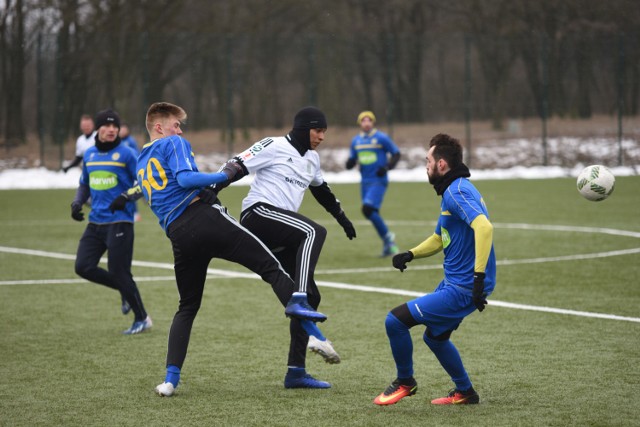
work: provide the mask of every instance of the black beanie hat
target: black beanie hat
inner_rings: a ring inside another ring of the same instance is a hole
[[[110,109],[109,109],[98,112],[95,118],[95,126],[97,131],[101,126],[106,125],[112,123],[118,128],[120,128],[120,118],[118,114]]]
[[[324,113],[320,110],[314,107],[306,107],[302,109],[295,115],[293,129],[317,129],[321,128],[325,129],[328,127]]]

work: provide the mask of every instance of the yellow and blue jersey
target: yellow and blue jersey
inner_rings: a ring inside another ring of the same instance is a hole
[[[441,236],[444,255],[444,266],[445,283],[470,290],[473,288],[474,268],[476,260],[474,231],[471,227],[471,223],[480,215],[484,215],[489,218],[488,211],[480,193],[467,178],[458,178],[450,184],[442,196],[441,213],[434,233]],[[495,286],[496,278],[496,260],[493,246],[492,244],[485,271],[485,292],[490,294]]]
[[[174,135],[152,141],[144,145],[137,162],[137,178],[143,194],[151,209],[158,218],[161,226],[166,231],[169,224],[182,214],[199,192],[201,188],[184,188],[178,183],[177,174],[183,171],[198,172],[191,146],[187,140],[178,135]]]
[[[92,146],[86,150],[83,159],[83,165],[80,185],[86,185],[90,188],[91,202],[91,211],[89,215],[89,223],[104,224],[119,222],[133,222],[134,212],[134,204],[127,204],[124,210],[112,213],[109,209],[111,202],[119,195],[134,185],[136,177],[136,157],[134,151],[120,143],[119,145],[108,151],[99,151],[96,146]]]
[[[374,128],[368,133],[361,132],[352,139],[350,150],[350,159],[357,159],[361,171],[362,182],[373,181],[388,181],[386,174],[381,177],[375,175],[378,169],[387,165],[388,161],[387,154],[393,155],[400,151],[388,135]]]

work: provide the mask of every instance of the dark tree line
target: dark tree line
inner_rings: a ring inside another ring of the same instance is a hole
[[[38,133],[58,144],[74,132],[79,114],[113,106],[129,121],[140,128],[148,104],[161,99],[183,104],[190,113],[190,128],[223,128],[231,140],[236,129],[285,126],[296,109],[306,104],[320,105],[335,124],[352,125],[354,115],[363,108],[372,108],[390,123],[413,123],[442,120],[463,120],[466,114],[501,127],[505,118],[566,116],[588,118],[595,114],[613,114],[622,109],[626,115],[637,115],[640,92],[640,7],[636,0],[449,0],[270,0],[0,0],[0,141],[6,145],[19,144],[30,134]]]

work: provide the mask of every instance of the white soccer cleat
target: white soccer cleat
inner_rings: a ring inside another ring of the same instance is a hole
[[[145,320],[139,321],[134,321],[131,327],[124,331],[123,330],[123,334],[128,335],[133,335],[141,333],[151,328],[153,324],[151,319],[148,315]]]
[[[163,383],[156,386],[155,391],[159,396],[164,397],[169,397],[173,395],[175,390],[175,389],[172,383],[168,382],[163,382]]]
[[[340,357],[333,347],[331,342],[327,338],[324,342],[311,335],[310,334],[307,348],[311,351],[320,355],[324,359],[326,363],[337,364],[341,361]]]

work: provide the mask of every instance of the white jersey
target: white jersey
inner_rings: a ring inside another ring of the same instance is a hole
[[[83,134],[79,136],[76,142],[76,151],[75,153],[76,157],[83,157],[87,149],[95,145],[95,141],[96,131],[93,131],[88,137]]]
[[[242,203],[242,211],[259,202],[263,202],[284,209],[297,212],[303,200],[305,190],[310,186],[320,186],[324,181],[320,167],[320,161],[318,153],[313,150],[308,150],[303,157],[289,141],[289,136],[284,137],[269,137],[255,143],[248,149],[238,155],[243,162],[249,173],[255,173],[255,177],[251,185],[249,193]]]

